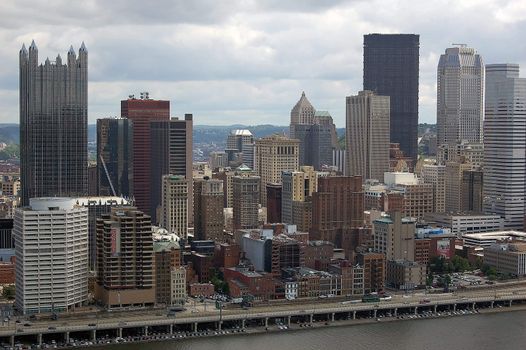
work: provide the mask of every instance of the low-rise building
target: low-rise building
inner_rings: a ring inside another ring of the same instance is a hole
[[[496,269],[500,273],[506,273],[518,276],[522,276],[526,275],[526,242],[513,242],[515,243],[498,244],[494,244],[484,249],[484,263]]]
[[[501,242],[503,243],[507,241],[509,242],[514,240],[517,241],[526,241],[526,232],[516,231],[511,230],[509,231],[500,231],[480,233],[468,234],[463,235],[464,246],[469,247],[481,247],[485,248],[490,246],[495,243]]]
[[[450,229],[452,233],[458,236],[470,233],[476,233],[497,231],[503,229],[503,220],[500,216],[478,213],[449,212],[447,213],[429,213],[425,215],[425,219],[427,222],[434,223],[436,226]]]
[[[426,266],[413,261],[403,260],[389,260],[387,263],[387,267],[386,282],[388,286],[398,289],[410,290],[426,284]]]
[[[214,290],[214,285],[210,283],[193,283],[189,285],[190,289],[190,295],[193,297],[208,297],[214,295],[215,291]]]

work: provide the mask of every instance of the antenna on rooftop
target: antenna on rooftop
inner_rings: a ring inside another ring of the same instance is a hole
[[[453,46],[457,46],[462,48],[466,48],[467,46],[467,44],[461,43],[452,43]]]

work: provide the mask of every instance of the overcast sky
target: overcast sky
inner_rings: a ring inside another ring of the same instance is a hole
[[[24,42],[28,46],[34,38],[39,50],[39,61],[43,62],[48,55],[53,61],[59,52],[64,58],[71,43],[76,51],[84,40],[89,52],[89,120],[92,124],[97,118],[120,115],[120,100],[131,94],[138,96],[140,91],[149,91],[152,98],[170,100],[173,117],[193,112],[195,124],[288,124],[291,110],[303,91],[317,110],[329,110],[339,128],[345,125],[345,97],[362,90],[363,33],[420,33],[420,122],[436,122],[436,67],[440,54],[453,43],[465,43],[477,49],[486,63],[518,62],[526,70],[526,1],[457,0],[451,1],[406,1],[367,0],[363,1],[281,0],[173,0],[153,1],[121,0],[48,0],[44,1],[0,0],[0,122],[18,122],[18,52]]]

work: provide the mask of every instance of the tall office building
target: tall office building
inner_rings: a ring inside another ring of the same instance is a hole
[[[155,301],[154,260],[152,230],[150,217],[133,207],[114,207],[109,214],[104,214],[97,222],[97,256],[98,262],[97,281],[95,289],[95,298],[107,307],[134,306],[154,305]]]
[[[433,212],[442,213],[446,211],[446,165],[431,165],[427,164],[422,167],[421,175],[424,183],[433,185]]]
[[[362,91],[356,96],[350,96],[346,98],[346,131],[347,155],[348,175],[360,175],[364,180],[369,179],[382,180],[384,173],[389,171],[390,159],[389,153],[390,149],[390,104],[388,96],[379,96],[370,91]]]
[[[141,93],[141,98],[137,99],[132,95],[129,99],[121,101],[121,116],[130,120],[133,122],[133,194],[138,209],[146,213],[152,214],[151,209],[151,200],[152,192],[151,183],[152,155],[151,122],[156,121],[169,121],[170,115],[170,102],[168,101],[150,99],[147,93]],[[161,175],[157,181],[160,185],[161,179]]]
[[[134,194],[133,187],[133,129],[131,120],[122,118],[106,118],[97,120],[97,194],[103,196],[117,196],[130,197]]]
[[[276,184],[270,183],[266,185],[267,199],[267,223],[283,223],[282,216],[282,184]]]
[[[233,194],[233,224],[235,229],[245,229],[258,228],[259,224],[258,213],[261,184],[261,180],[259,176],[245,175],[237,175],[232,178]]]
[[[290,134],[291,138],[296,138],[295,130],[292,126],[299,125],[309,125],[313,123],[315,113],[315,109],[310,102],[306,97],[305,92],[302,92],[300,99],[296,104],[291,111],[291,115],[290,126],[291,124]]]
[[[504,218],[504,226],[508,229],[523,229],[525,212],[526,170],[526,78],[519,78],[519,66],[515,64],[494,64],[486,66],[486,89],[484,135],[484,209],[486,213],[497,214]]]
[[[459,47],[447,48],[445,54],[441,55],[438,65],[437,74],[437,139],[438,145],[446,144],[452,148],[456,146],[457,142],[464,141],[472,143],[480,143],[482,139],[482,133],[484,114],[484,64],[480,55],[476,53],[475,49],[463,45]]]
[[[466,171],[472,170],[473,166],[469,163],[453,162],[447,162],[445,168],[445,173],[446,179],[445,183],[446,187],[446,197],[445,195],[446,203],[445,207],[447,211],[452,212],[457,212],[461,211],[462,207],[462,193],[463,173]]]
[[[390,142],[399,143],[402,151],[416,163],[418,152],[417,140],[418,136],[418,108],[419,78],[419,35],[411,34],[369,34],[364,36],[364,67],[363,90],[370,90],[381,96],[390,96]]]
[[[24,45],[19,53],[20,75],[20,141],[22,200],[22,205],[29,205],[29,198],[51,196],[85,196],[88,190],[87,163],[87,138],[88,52],[83,42],[77,56],[71,46],[67,56],[67,62],[63,65],[61,55],[57,56],[54,62],[47,59],[44,64],[38,65],[38,49],[33,41],[28,51]]]
[[[255,158],[255,172],[260,176],[261,180],[260,188],[266,188],[267,183],[281,183],[281,175],[283,171],[296,171],[299,166],[299,141],[294,139],[290,139],[284,136],[276,135],[272,135],[256,141]],[[264,207],[266,204],[266,191],[261,191],[261,202]]]
[[[48,198],[31,198],[28,206],[17,209],[15,213],[13,235],[15,239],[16,265],[16,291],[15,306],[23,314],[62,312],[81,306],[88,299],[88,209],[75,204],[75,199],[58,197]]]
[[[461,199],[462,203],[461,210],[463,212],[472,212],[481,213],[483,210],[483,171],[480,169],[474,170],[463,171],[462,178]]]
[[[194,237],[198,240],[212,240],[218,242],[223,242],[224,238],[223,229],[224,231],[224,221],[223,204],[224,200],[223,181],[216,179],[212,179],[205,177],[202,179],[196,179],[194,182]]]
[[[192,140],[193,118],[192,114],[185,114],[184,121],[174,117],[169,120],[151,122],[151,143],[150,156],[151,160],[150,181],[151,196],[150,209],[153,223],[158,222],[157,211],[161,204],[162,180],[163,175],[172,175],[183,176],[187,179],[192,179]],[[193,201],[192,194],[192,185],[189,181],[189,205],[191,206]],[[189,207],[188,216],[189,223],[193,223],[193,208]]]
[[[382,253],[386,255],[386,260],[397,260],[401,259],[410,261],[414,261],[415,257],[415,241],[416,221],[411,218],[403,218],[401,212],[393,212],[387,217],[380,218],[374,221],[374,251],[378,253]]]
[[[184,178],[186,177],[175,175],[164,175],[162,178],[162,202],[160,214],[160,226],[166,229],[169,233],[173,233],[177,235],[182,239],[187,239],[188,233],[188,206],[189,200],[188,195],[189,181]]]

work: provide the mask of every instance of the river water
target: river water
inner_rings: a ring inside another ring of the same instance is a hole
[[[453,349],[472,350],[493,350],[526,349],[526,311],[516,311],[487,314],[430,319],[421,319],[348,326],[330,327],[289,332],[285,331],[275,333],[263,334],[240,335],[194,339],[188,339],[151,343],[114,345],[95,348],[99,350],[184,350],[190,349],[203,350],[274,350],[282,349],[293,350],[315,350],[320,349],[343,350],[381,349],[398,350],[438,350]]]

